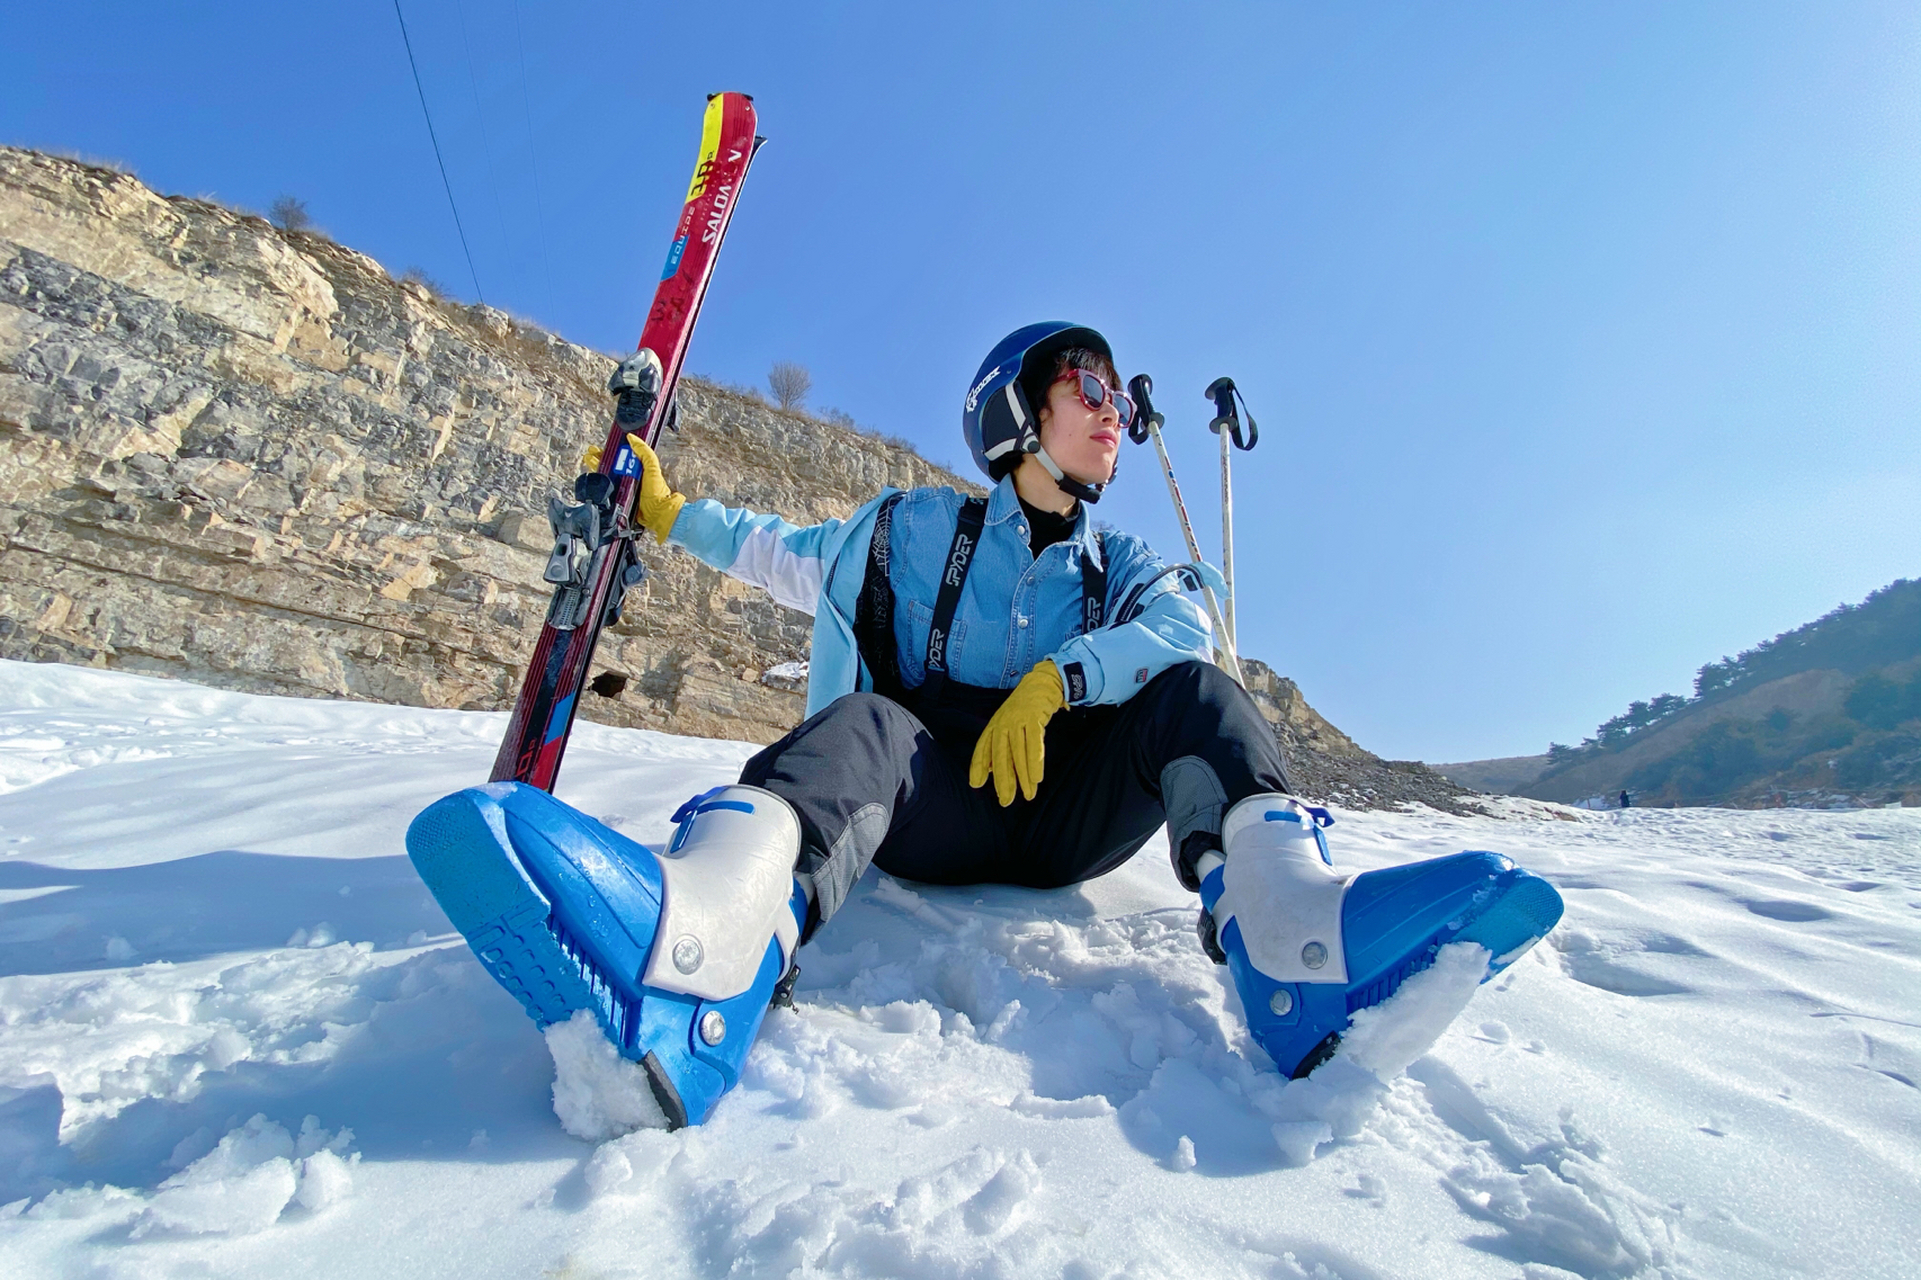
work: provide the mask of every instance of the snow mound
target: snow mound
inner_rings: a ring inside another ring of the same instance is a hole
[[[544,1035],[556,1069],[552,1092],[554,1111],[566,1132],[585,1141],[603,1141],[643,1128],[666,1128],[668,1122],[653,1093],[642,1067],[622,1057],[588,1010],[578,1010],[568,1022],[551,1025]]]
[[[1487,949],[1475,943],[1456,943],[1441,947],[1430,967],[1408,978],[1386,1003],[1354,1013],[1337,1054],[1384,1081],[1391,1081],[1431,1048],[1468,1004],[1485,975],[1490,958]]]
[[[383,972],[392,958],[375,958],[371,944],[339,944],[317,950],[278,951],[232,963],[156,964],[86,976],[82,981],[41,976],[0,979],[0,1013],[8,1032],[0,1041],[0,1085],[51,1077],[62,1099],[58,1132],[62,1142],[84,1144],[95,1130],[144,1100],[187,1102],[198,1096],[211,1073],[228,1073],[245,1063],[280,1065],[324,1062],[340,1051],[371,996],[391,989],[402,976]]]
[[[319,1128],[317,1117],[307,1116],[297,1142],[285,1128],[258,1114],[223,1137],[213,1150],[161,1183],[132,1229],[133,1239],[155,1230],[195,1233],[251,1234],[272,1226],[292,1202],[318,1213],[352,1194],[351,1165],[342,1155],[352,1141],[351,1129],[334,1134]]]
[[[307,1116],[297,1139],[284,1127],[258,1114],[220,1138],[213,1148],[161,1183],[150,1195],[112,1186],[54,1192],[24,1210],[25,1220],[84,1220],[131,1223],[125,1239],[137,1240],[151,1233],[195,1235],[251,1235],[273,1227],[293,1205],[311,1217],[349,1198],[359,1153],[350,1151],[352,1132],[321,1130],[317,1117]]]
[[[791,661],[776,664],[768,668],[761,674],[760,682],[773,687],[794,690],[804,689],[809,676],[809,661]]]

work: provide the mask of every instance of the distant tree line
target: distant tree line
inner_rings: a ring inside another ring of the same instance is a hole
[[[1651,700],[1632,702],[1627,711],[1602,723],[1577,747],[1551,742],[1547,752],[1550,772],[1602,753],[1614,751],[1685,710],[1734,695],[1768,681],[1807,670],[1830,669],[1863,676],[1849,693],[1848,717],[1873,728],[1886,728],[1921,715],[1921,677],[1901,685],[1874,674],[1874,670],[1921,654],[1921,580],[1901,579],[1872,593],[1858,605],[1843,604],[1817,620],[1777,636],[1737,655],[1706,664],[1697,671],[1691,699],[1667,693]]]
[[[1887,795],[1911,789],[1921,780],[1921,671],[1902,681],[1871,672],[1854,680],[1839,710],[1797,715],[1779,707],[1753,720],[1721,720],[1709,725],[1676,750],[1642,763],[1625,780],[1629,789],[1680,803],[1715,803],[1760,784],[1786,788],[1842,789],[1856,793],[1888,788]]]

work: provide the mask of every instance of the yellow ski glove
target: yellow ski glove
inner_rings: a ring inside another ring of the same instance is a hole
[[[992,716],[978,740],[971,760],[970,787],[982,787],[992,773],[998,801],[1003,808],[1012,804],[1017,786],[1026,799],[1033,801],[1043,777],[1045,727],[1052,716],[1066,705],[1062,679],[1057,665],[1050,659],[1044,659],[1025,675]]]
[[[654,533],[659,543],[665,544],[686,498],[667,484],[661,464],[656,454],[637,434],[628,433],[626,439],[642,467],[639,489],[638,515],[641,525]],[[581,460],[582,471],[593,472],[599,469],[603,453],[602,446],[596,445],[588,448]]]

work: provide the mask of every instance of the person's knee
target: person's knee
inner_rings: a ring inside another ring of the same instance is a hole
[[[866,691],[855,691],[840,696],[825,709],[824,715],[837,721],[848,720],[889,728],[912,727],[914,723],[912,716],[897,702],[883,695]]]
[[[1207,702],[1216,705],[1248,698],[1245,690],[1229,675],[1214,663],[1195,658],[1172,664],[1146,685],[1140,696]]]
[[[1256,770],[1270,772],[1275,780],[1285,776],[1273,726],[1252,697],[1232,676],[1211,663],[1191,659],[1169,667],[1137,696],[1152,698],[1143,710],[1166,732],[1162,741],[1169,758],[1192,754],[1209,759],[1219,759],[1222,745],[1235,754],[1256,763]]]
[[[774,743],[762,749],[743,766],[740,782],[750,785],[764,785],[779,772],[791,769],[794,759],[811,760],[824,756],[833,757],[848,750],[893,751],[902,741],[911,741],[920,726],[907,711],[889,698],[867,692],[853,692],[840,697]]]
[[[920,722],[901,704],[883,695],[864,691],[857,691],[840,696],[818,715],[815,730],[831,738],[841,735],[852,735],[867,743],[891,747],[912,742],[924,731]]]

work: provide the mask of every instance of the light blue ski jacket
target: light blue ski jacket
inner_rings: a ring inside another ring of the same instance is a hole
[[[1161,671],[1180,662],[1212,659],[1212,631],[1205,614],[1177,589],[1178,574],[1161,577],[1140,594],[1141,609],[1131,621],[1083,635],[1081,565],[1100,562],[1103,544],[1083,504],[1072,536],[1032,556],[1027,521],[1010,478],[1000,482],[990,496],[981,542],[966,579],[949,645],[949,678],[975,686],[1010,688],[1040,660],[1051,658],[1064,670],[1079,662],[1086,684],[1076,706],[1123,703]],[[852,627],[878,507],[894,491],[891,487],[844,519],[805,527],[707,499],[686,502],[668,539],[704,562],[769,592],[779,603],[814,615],[807,710],[810,717],[847,693],[874,687]],[[895,597],[894,626],[901,680],[910,689],[924,680],[926,647],[941,575],[965,497],[950,487],[906,490],[891,517],[889,574]],[[1109,556],[1104,616],[1111,618],[1137,584],[1151,582],[1166,566],[1139,537],[1110,530],[1103,541]]]

